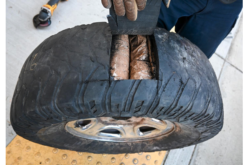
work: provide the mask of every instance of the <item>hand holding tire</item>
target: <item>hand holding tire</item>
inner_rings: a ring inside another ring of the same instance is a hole
[[[104,7],[109,9],[112,5],[112,1],[113,1],[114,8],[117,16],[122,16],[126,15],[129,20],[134,21],[137,19],[138,11],[141,11],[145,9],[146,3],[147,0],[106,0],[102,0],[102,4]]]

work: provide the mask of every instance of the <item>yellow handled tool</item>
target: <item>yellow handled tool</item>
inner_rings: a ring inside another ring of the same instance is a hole
[[[35,28],[42,27],[46,27],[50,25],[51,23],[51,17],[53,14],[58,5],[59,2],[62,1],[68,1],[66,0],[50,0],[49,2],[41,7],[40,13],[35,16],[34,15],[33,21],[33,25],[34,23]]]

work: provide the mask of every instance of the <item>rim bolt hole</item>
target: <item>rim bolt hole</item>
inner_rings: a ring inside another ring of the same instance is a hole
[[[91,123],[91,120],[79,120],[81,121],[77,121],[75,124],[76,127],[83,127]]]
[[[139,128],[139,131],[142,133],[148,133],[156,129],[157,128],[147,126],[143,126]]]

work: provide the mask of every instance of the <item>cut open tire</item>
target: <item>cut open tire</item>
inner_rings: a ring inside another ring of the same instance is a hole
[[[84,152],[103,153],[109,153],[113,154],[124,153],[145,152],[174,149],[200,143],[213,137],[223,128],[223,108],[221,95],[217,79],[209,61],[202,51],[188,40],[174,33],[170,33],[164,29],[156,28],[153,35],[153,43],[156,48],[156,67],[157,72],[156,79],[148,80],[115,80],[110,75],[111,45],[112,36],[108,23],[95,23],[90,25],[84,25],[65,30],[47,39],[35,49],[26,61],[21,71],[14,94],[11,109],[11,122],[14,129],[17,134],[31,141],[53,147]],[[134,117],[147,117],[162,120],[167,120],[173,123],[175,127],[174,132],[148,140],[132,142],[115,142],[87,139],[73,135],[64,129],[67,123],[75,120],[100,117]]]

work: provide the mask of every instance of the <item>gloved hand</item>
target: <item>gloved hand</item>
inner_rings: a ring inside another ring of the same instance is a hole
[[[146,1],[148,0],[113,0],[114,10],[115,8],[116,15],[120,16],[124,16],[126,13],[127,18],[132,21],[135,21],[137,19],[138,11],[140,11],[144,9],[146,5]],[[110,8],[112,4],[111,0],[102,0],[102,3],[104,7],[109,9]]]

